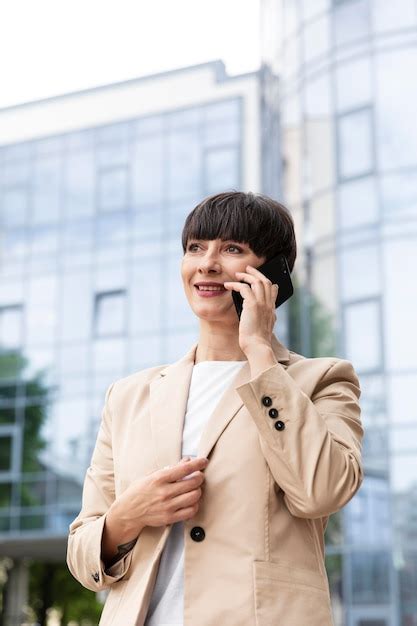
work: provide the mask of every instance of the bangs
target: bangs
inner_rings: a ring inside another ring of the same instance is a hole
[[[219,239],[223,241],[231,240],[242,243],[246,243],[257,256],[264,257],[268,260],[282,252],[286,257],[290,271],[292,271],[296,256],[296,245],[293,218],[285,206],[265,195],[235,191],[231,191],[210,196],[198,204],[187,216],[182,233],[182,247],[185,255],[188,242],[193,239],[202,240],[214,240]]]

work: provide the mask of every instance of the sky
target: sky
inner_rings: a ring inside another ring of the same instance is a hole
[[[219,59],[223,60],[230,76],[256,70],[260,62],[259,21],[259,0],[106,0],[35,0],[2,0],[0,4],[0,108],[168,70]]]

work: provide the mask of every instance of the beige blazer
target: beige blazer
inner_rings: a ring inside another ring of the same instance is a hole
[[[339,510],[355,495],[363,480],[361,453],[363,431],[358,400],[361,392],[357,376],[350,361],[333,357],[307,358],[288,350],[274,335],[272,344],[278,363],[252,378],[248,361],[238,372],[231,386],[225,392],[204,428],[197,454],[209,458],[199,510],[195,517],[184,522],[185,565],[184,570],[184,626],[329,626],[333,624],[328,582],[324,562],[324,533],[329,515]],[[196,348],[197,342],[174,364],[148,368],[116,381],[108,388],[95,448],[85,477],[81,511],[69,527],[67,563],[72,574],[83,586],[93,591],[110,588],[99,622],[100,626],[143,626],[156,577],[160,557],[172,526],[145,527],[132,550],[106,572],[100,557],[101,538],[107,511],[113,501],[136,479],[181,459],[183,423]]]

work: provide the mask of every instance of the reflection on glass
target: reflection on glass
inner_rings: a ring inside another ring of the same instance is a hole
[[[341,3],[335,6],[333,14],[334,24],[334,35],[336,45],[340,46],[354,42],[356,40],[362,39],[368,36],[370,32],[368,10],[368,0],[352,0],[350,1]]]
[[[4,307],[0,307],[0,350],[17,349],[21,347],[22,343],[22,331],[23,311],[21,306],[6,306]]]
[[[104,293],[96,294],[95,299],[94,324],[95,336],[101,336],[119,334],[125,332],[126,320],[126,294],[124,290],[121,290]]]
[[[304,61],[307,63],[313,59],[327,54],[330,47],[330,23],[328,15],[324,15],[305,26],[303,34]]]
[[[127,204],[128,184],[128,170],[124,167],[115,167],[110,169],[100,170],[98,177],[98,208],[102,211],[109,211],[126,208]]]
[[[185,130],[171,131],[168,135],[167,152],[169,161],[168,176],[168,191],[170,200],[189,197],[190,195],[195,196],[201,188],[201,148],[199,136],[192,130],[184,129]]]
[[[386,217],[391,217],[395,219],[398,217],[404,218],[411,217],[415,217],[417,213],[417,170],[388,175],[381,176],[382,207]]]
[[[373,165],[372,134],[372,122],[371,111],[367,108],[338,117],[338,126],[339,152],[338,156],[339,164],[339,176],[342,178],[348,178],[366,173],[372,169]]]
[[[341,184],[338,189],[339,195],[339,214],[340,226],[342,229],[356,227],[374,222],[378,220],[379,214],[377,198],[376,183],[374,177],[369,176]]]
[[[85,151],[80,153],[71,153],[67,155],[64,174],[64,191],[65,215],[67,220],[86,215],[92,215],[94,211],[95,170],[94,156],[92,151]]]
[[[371,87],[371,62],[369,57],[357,59],[343,64],[339,63],[336,70],[336,97],[337,107],[339,111],[346,110],[369,104],[372,98]]]
[[[341,296],[343,300],[353,300],[379,294],[381,289],[380,278],[379,244],[368,244],[343,249],[340,254],[341,270],[341,285],[340,283]]]
[[[381,340],[380,305],[379,300],[371,300],[366,302],[353,303],[345,306],[345,330],[346,334],[345,343],[346,358],[354,363],[355,368],[358,372],[375,369],[379,369],[382,365],[381,356]]]
[[[165,137],[161,134],[141,138],[133,143],[132,169],[132,200],[134,205],[140,205],[145,206],[150,203],[162,203],[166,184],[166,174]]]
[[[416,74],[417,60],[417,48],[407,48],[376,55],[375,60],[376,72],[375,76],[377,97],[376,110],[378,155],[380,166],[384,169],[412,166],[417,165],[417,127],[414,114],[417,107],[417,81],[409,79]]]
[[[60,217],[61,213],[61,205],[60,200],[62,169],[61,155],[54,154],[50,156],[41,158],[35,161],[33,176],[32,207],[30,215],[31,219],[34,224],[40,224],[57,221]]]
[[[209,195],[217,192],[224,191],[233,187],[239,187],[239,154],[236,148],[221,148],[210,150],[206,152],[204,177],[205,187],[205,193]]]
[[[5,188],[1,194],[0,203],[0,217],[2,224],[6,227],[21,226],[25,225],[27,219],[28,201],[28,190],[24,187],[16,187],[14,188]]]

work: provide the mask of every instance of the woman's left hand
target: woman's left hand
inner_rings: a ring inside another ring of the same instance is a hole
[[[265,345],[271,348],[273,329],[277,318],[275,310],[275,303],[278,292],[278,285],[273,283],[261,272],[252,266],[247,265],[246,272],[236,272],[237,278],[243,280],[249,284],[228,281],[224,283],[224,287],[229,290],[234,290],[239,292],[243,299],[243,306],[239,326],[239,344],[241,349],[244,353],[255,345]]]

